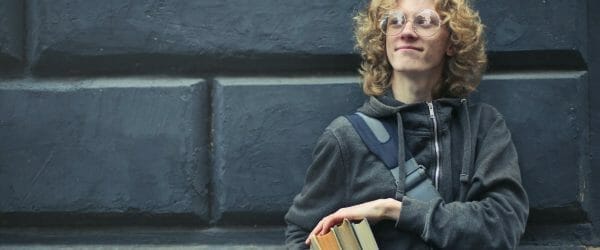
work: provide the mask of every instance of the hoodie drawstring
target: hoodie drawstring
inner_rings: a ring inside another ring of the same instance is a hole
[[[396,115],[398,143],[398,162],[397,162],[399,174],[399,183],[404,183],[406,177],[404,172],[405,166],[404,167],[405,159],[405,149],[404,132],[402,118],[400,112],[397,112]],[[395,196],[396,200],[402,201],[405,192],[404,185],[397,185],[396,193]]]
[[[461,124],[463,129],[463,135],[465,139],[463,146],[463,153],[462,166],[460,176],[460,182],[463,184],[468,184],[470,177],[470,172],[472,161],[472,141],[470,123],[467,100],[465,99],[460,99],[464,110],[464,114],[462,118]]]

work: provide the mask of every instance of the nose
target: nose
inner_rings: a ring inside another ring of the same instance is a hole
[[[413,40],[418,38],[418,36],[415,31],[413,25],[412,20],[408,20],[402,29],[400,33],[401,40],[402,39]]]

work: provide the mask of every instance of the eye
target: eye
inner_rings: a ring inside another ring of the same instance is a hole
[[[415,23],[418,25],[422,26],[426,26],[431,25],[431,20],[426,16],[416,16],[415,19]]]
[[[397,27],[402,26],[406,23],[406,19],[403,13],[393,13],[389,15],[388,26],[390,26]]]
[[[430,10],[425,10],[415,16],[414,20],[415,24],[421,27],[426,28],[436,27],[440,25],[440,19],[439,17],[434,11]]]

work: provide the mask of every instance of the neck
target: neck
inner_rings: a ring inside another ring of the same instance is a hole
[[[407,104],[421,102],[428,102],[432,100],[434,96],[433,92],[442,79],[441,72],[437,74],[432,72],[422,73],[411,73],[394,71],[391,79],[390,80],[394,98],[399,101]]]

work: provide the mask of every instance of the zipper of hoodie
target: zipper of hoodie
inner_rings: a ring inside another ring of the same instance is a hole
[[[440,150],[438,138],[438,130],[436,118],[434,110],[434,107],[432,102],[427,102],[427,104],[429,108],[430,118],[431,118],[433,122],[434,136],[434,145],[436,156],[436,166],[434,176],[434,183],[437,190],[439,190],[440,165]]]

